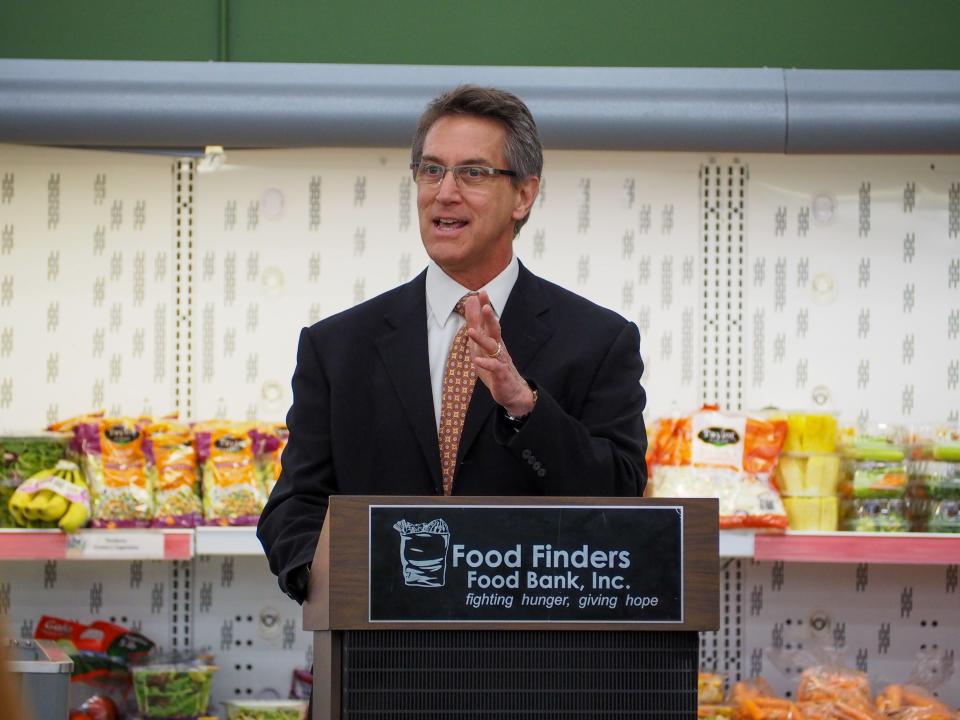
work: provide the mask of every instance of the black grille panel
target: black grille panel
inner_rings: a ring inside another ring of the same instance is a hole
[[[382,720],[421,718],[428,720],[451,718],[583,718],[592,720],[634,718],[696,718],[699,641],[697,632],[616,632],[432,631],[357,631],[343,633],[342,717],[346,720],[375,718]]]

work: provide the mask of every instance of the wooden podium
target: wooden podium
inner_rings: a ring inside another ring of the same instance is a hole
[[[719,626],[718,509],[714,499],[332,496],[312,567],[309,597],[304,606],[304,628],[314,632],[314,719],[471,718],[695,718],[700,631]]]

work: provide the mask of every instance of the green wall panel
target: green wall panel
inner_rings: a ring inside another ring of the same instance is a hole
[[[120,59],[188,60],[225,59],[239,61],[417,64],[697,67],[771,67],[877,69],[960,69],[960,2],[954,0],[677,0],[670,1],[575,0],[357,0],[353,2],[317,0],[175,0],[132,2],[128,0],[0,0],[0,56]]]
[[[125,60],[218,60],[220,16],[217,0],[56,0],[0,0],[0,57]]]
[[[234,60],[269,61],[447,64],[692,67],[903,68],[960,68],[960,3],[955,0],[794,0],[679,0],[667,1],[633,0],[484,0],[480,2],[359,0],[353,3],[300,0],[273,4],[252,0],[233,0],[230,4],[230,54]]]

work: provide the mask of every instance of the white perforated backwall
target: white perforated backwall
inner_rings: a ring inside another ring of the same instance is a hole
[[[960,376],[960,161],[954,158],[723,156],[598,152],[547,152],[542,196],[516,243],[517,254],[532,270],[634,320],[641,328],[649,418],[714,399],[729,407],[827,407],[852,420],[940,421],[957,414]],[[124,153],[0,147],[0,429],[36,430],[52,419],[100,407],[122,413],[181,411],[194,420],[211,417],[284,419],[299,328],[413,277],[425,264],[405,150],[329,149],[228,152],[221,167],[205,173],[206,163]],[[214,688],[215,703],[235,696],[285,694],[292,669],[306,664],[310,638],[299,629],[299,609],[281,594],[261,558],[213,556],[180,563],[2,563],[0,607],[13,634],[29,631],[42,609],[73,614],[79,619],[126,618],[170,648],[175,640],[213,649],[221,667]],[[704,658],[740,677],[763,672],[780,690],[790,689],[803,658],[787,656],[825,606],[851,661],[883,679],[900,679],[924,644],[955,653],[960,613],[955,567],[817,566],[730,561],[721,574],[724,623],[719,633],[704,635]],[[955,677],[940,688],[941,696],[960,704],[960,684]]]
[[[210,648],[217,658],[219,669],[214,677],[212,695],[217,699],[287,697],[290,690],[292,669],[297,668],[310,669],[312,660],[312,635],[302,630],[301,608],[280,591],[268,569],[265,558],[244,556],[200,556],[194,562],[192,619],[194,644],[198,647]]]
[[[957,420],[960,394],[960,158],[798,158],[752,157],[749,162],[750,239],[746,261],[746,397],[750,406],[810,407],[818,405],[840,412],[847,420],[917,423]]]
[[[309,151],[229,152],[226,164],[215,172],[197,175],[194,301],[195,360],[193,371],[196,416],[283,420],[291,400],[289,387],[300,328],[352,306],[416,275],[426,258],[418,237],[414,187],[402,153],[394,151],[360,150],[315,150]]]
[[[190,611],[184,600],[180,563],[157,561],[117,561],[87,562],[46,560],[26,562],[4,562],[0,568],[0,607],[6,622],[6,631],[13,637],[32,638],[40,616],[47,615],[89,623],[100,620],[114,622],[141,632],[155,642],[162,652],[182,650],[189,646],[172,628],[179,627],[183,615]]]
[[[229,152],[220,169],[196,175],[193,322],[195,336],[193,372],[194,415],[282,420],[290,402],[289,386],[299,329],[415,277],[428,261],[419,239],[416,198],[405,150],[329,150]],[[529,222],[515,242],[518,257],[534,271],[639,323],[652,415],[665,413],[674,402],[687,409],[697,401],[695,344],[699,295],[696,264],[699,156],[558,152],[546,155],[546,178]]]
[[[37,430],[57,419],[100,408],[116,414],[163,413],[173,409],[173,328],[174,308],[172,162],[165,158],[129,154],[0,146],[0,422],[0,430]]]
[[[934,689],[940,697],[955,706],[960,704],[960,680],[957,676],[956,658],[960,650],[960,597],[957,565],[931,566],[858,564],[818,564],[746,561],[744,565],[744,653],[741,661],[744,677],[762,676],[787,697],[796,697],[797,679],[804,668],[832,661],[868,673],[875,685],[910,680]]]

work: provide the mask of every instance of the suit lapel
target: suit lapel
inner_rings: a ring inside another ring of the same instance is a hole
[[[539,279],[521,264],[519,274],[500,319],[503,342],[521,375],[525,374],[537,353],[553,332],[547,321],[549,306],[543,294]],[[463,457],[476,439],[487,418],[497,405],[484,384],[478,380],[467,412],[458,450],[458,460]]]
[[[411,423],[430,472],[435,489],[439,492],[442,488],[441,479],[440,457],[432,392],[430,381],[426,318],[425,272],[403,287],[395,307],[385,316],[387,328],[383,335],[377,339],[376,343],[385,367]]]

